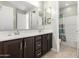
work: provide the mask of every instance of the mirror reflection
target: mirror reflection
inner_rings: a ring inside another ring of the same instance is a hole
[[[14,9],[10,7],[6,6],[0,4],[0,30],[13,30],[14,28],[14,22],[13,24],[14,20]]]
[[[0,2],[1,6],[0,4],[0,18],[1,16],[0,20],[1,18],[0,23],[0,30],[19,30],[34,29],[40,29],[45,25],[51,24],[52,19],[51,14],[52,10],[51,5],[52,7],[51,2],[43,1],[37,2],[39,3],[39,7],[37,7],[29,3],[23,1],[21,2],[19,1],[15,2],[17,1],[13,1],[11,2],[7,1],[5,2]],[[4,18],[3,16],[4,14]]]

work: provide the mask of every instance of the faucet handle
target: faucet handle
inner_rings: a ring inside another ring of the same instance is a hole
[[[19,35],[19,31],[17,31],[16,30],[15,35]]]

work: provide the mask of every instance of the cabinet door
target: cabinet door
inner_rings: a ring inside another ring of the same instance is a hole
[[[24,41],[24,57],[27,58],[33,58],[34,56],[34,37],[27,37],[29,38],[25,38]]]
[[[0,58],[4,57],[3,56],[3,44],[4,43],[0,42]]]
[[[52,47],[52,34],[50,34],[52,33],[48,34],[47,39],[48,45],[47,43],[48,47],[48,52]]]
[[[22,57],[22,39],[15,39],[17,40],[13,40],[4,42],[4,50],[5,58],[10,58],[8,57],[13,58],[17,58]]]
[[[45,54],[47,51],[47,34],[43,35],[42,36],[42,54]]]

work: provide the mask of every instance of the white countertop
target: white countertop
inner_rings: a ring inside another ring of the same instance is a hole
[[[1,35],[0,33],[0,42],[3,41],[11,40],[20,38],[29,37],[33,36],[40,35],[48,33],[52,33],[52,31],[50,30],[44,30],[40,32],[37,30],[28,30],[30,31],[26,31],[22,33],[21,33],[18,35],[10,35],[12,36],[5,35]]]

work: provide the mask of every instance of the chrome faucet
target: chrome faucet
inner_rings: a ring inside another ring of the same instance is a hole
[[[39,32],[42,32],[44,29],[44,27],[43,27],[39,29]]]
[[[13,32],[12,31],[9,35],[8,33],[8,36],[16,35],[19,35],[20,33],[18,30]]]
[[[19,35],[20,34],[18,30],[14,32],[15,35]]]
[[[38,31],[41,32],[43,30],[41,29]]]

